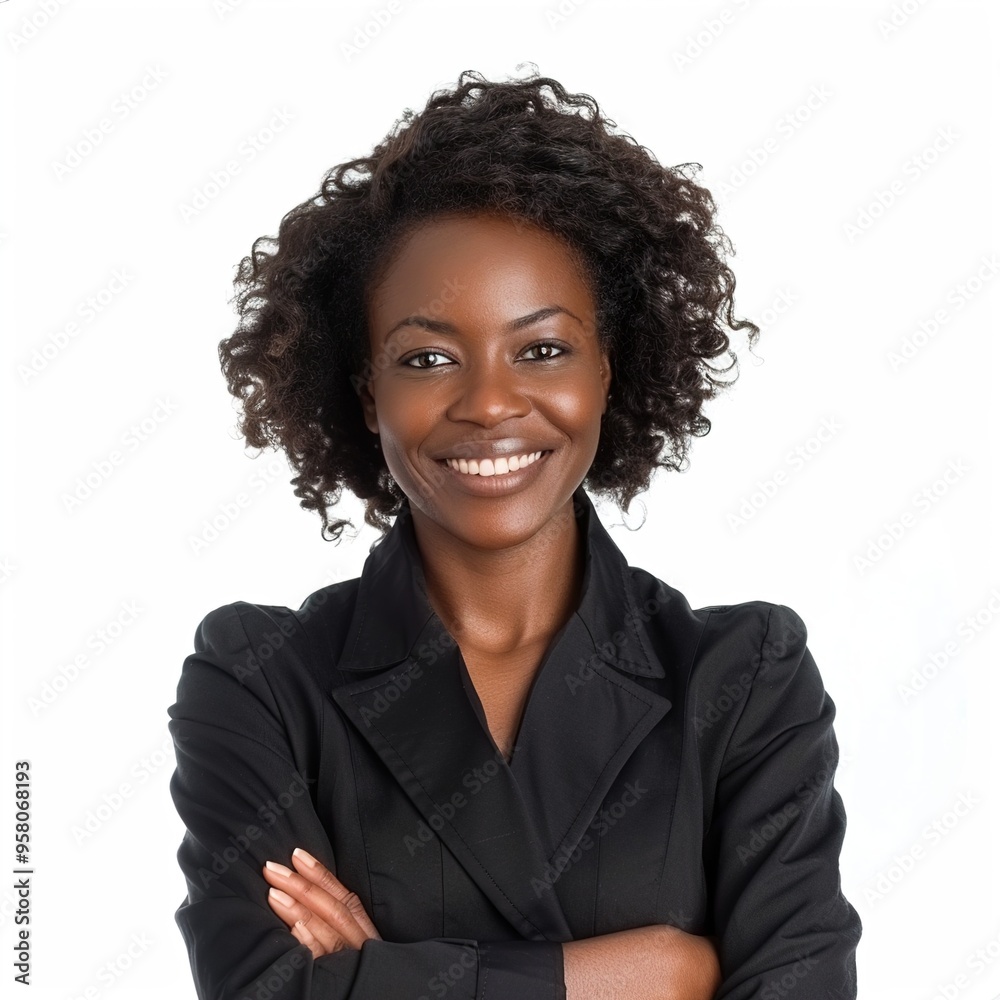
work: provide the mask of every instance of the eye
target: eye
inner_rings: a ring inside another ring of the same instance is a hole
[[[446,362],[450,362],[448,356],[438,350],[426,350],[409,356],[401,360],[400,364],[408,367],[425,370],[440,367],[444,365],[437,363],[433,363],[433,359],[442,359]],[[524,354],[534,351],[558,352],[547,354],[533,360],[544,361],[553,360],[560,355],[566,352],[566,348],[553,341],[541,341],[525,348]],[[414,363],[419,359],[432,358],[432,363],[424,364]]]
[[[420,358],[443,358],[447,361],[447,356],[437,351],[425,351],[412,355],[401,362],[405,366],[422,369],[434,368],[442,366],[437,364],[429,364],[427,365],[410,363]]]
[[[558,352],[557,354],[550,354],[537,359],[543,361],[552,360],[560,354],[565,353],[565,348],[553,341],[541,341],[527,348],[525,352],[537,351],[544,349],[548,351],[554,350]]]

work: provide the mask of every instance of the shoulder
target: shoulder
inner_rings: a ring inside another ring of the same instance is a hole
[[[197,625],[194,637],[195,656],[209,656],[214,664],[227,670],[238,680],[245,683],[256,675],[277,679],[297,669],[315,673],[320,663],[335,660],[344,642],[356,601],[359,578],[328,585],[309,594],[298,609],[240,600],[221,605],[208,612]]]
[[[793,647],[804,648],[808,637],[806,626],[800,615],[792,608],[786,605],[763,600],[752,600],[735,604],[708,606],[698,609],[698,613],[704,616],[711,636],[725,637],[727,640],[759,645],[755,661],[763,662],[767,655],[783,654]]]
[[[716,699],[725,703],[725,693],[734,691],[734,681],[739,692],[734,702],[742,702],[745,694],[748,708],[770,706],[776,711],[788,697],[812,702],[819,711],[826,697],[819,671],[807,645],[808,633],[804,621],[794,609],[786,605],[762,600],[753,600],[736,604],[711,606],[698,610],[706,615],[706,626],[701,649],[704,661],[714,669],[704,671],[707,682],[715,685]]]
[[[700,648],[709,649],[721,642],[732,655],[748,656],[756,662],[760,659],[762,650],[776,650],[783,646],[805,645],[807,634],[805,623],[796,611],[789,606],[759,599],[730,604],[721,604],[693,607],[684,593],[640,568],[629,567],[635,605],[651,628],[697,633]]]
[[[789,700],[806,703],[819,713],[826,699],[821,677],[807,645],[808,629],[798,612],[787,605],[761,599],[693,608],[683,593],[642,570],[631,568],[636,606],[649,612],[645,632],[664,664],[674,693],[683,695],[696,732],[732,726],[751,702],[761,710],[778,709]]]

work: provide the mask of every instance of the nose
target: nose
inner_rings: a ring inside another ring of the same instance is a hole
[[[454,396],[447,409],[448,418],[455,421],[466,421],[479,424],[485,427],[492,427],[512,417],[524,416],[531,412],[532,407],[527,388],[514,367],[500,358],[493,362],[480,361],[468,368],[454,384]]]

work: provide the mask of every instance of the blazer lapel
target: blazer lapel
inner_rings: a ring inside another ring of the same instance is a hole
[[[672,706],[667,698],[648,690],[612,668],[596,651],[583,619],[575,614],[557,637],[536,678],[519,731],[510,767],[537,827],[547,859],[546,866],[530,875],[541,880],[573,853],[629,757]]]
[[[487,897],[525,939],[564,941],[573,938],[557,898],[551,893],[536,893],[525,873],[544,869],[546,858],[527,807],[512,774],[481,725],[462,684],[458,650],[454,649],[430,666],[410,657],[396,669],[334,689],[333,697],[383,762],[424,818]],[[423,633],[435,632],[434,621],[435,615]]]

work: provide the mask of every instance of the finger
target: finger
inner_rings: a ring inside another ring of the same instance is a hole
[[[303,877],[319,886],[330,895],[345,905],[360,928],[365,932],[367,937],[381,940],[379,933],[365,910],[361,901],[357,894],[347,889],[331,872],[309,853],[297,847],[292,853],[292,862],[296,869]]]
[[[314,958],[318,958],[327,953],[322,946],[309,929],[308,924],[304,921],[300,920],[295,923],[291,929],[292,933],[296,938],[301,943],[310,949]]]
[[[290,930],[297,922],[307,920],[311,915],[306,907],[281,890],[271,885],[268,890],[268,902],[274,912],[285,922]]]
[[[273,911],[283,920],[300,943],[306,944],[314,953],[314,957],[344,949],[350,946],[342,936],[316,916],[305,906],[283,891],[272,886],[269,890],[268,901]],[[305,927],[312,939],[308,945],[300,927]]]
[[[267,861],[263,870],[264,877],[272,887],[292,897],[295,905],[301,906],[301,910],[291,909],[295,914],[295,919],[305,919],[318,939],[332,950],[342,947],[344,943],[353,948],[360,949],[368,935],[357,923],[348,907],[319,885],[278,863]],[[319,918],[320,924],[316,923],[315,918]]]

